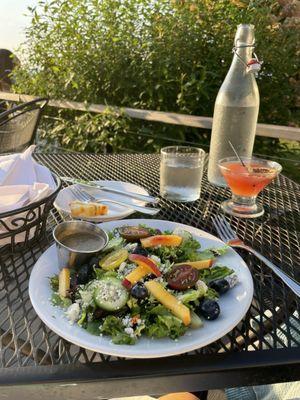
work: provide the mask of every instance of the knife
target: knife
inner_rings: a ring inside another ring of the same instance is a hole
[[[147,195],[138,194],[138,193],[129,192],[113,188],[99,184],[90,181],[86,181],[81,179],[77,179],[70,177],[60,177],[63,181],[74,184],[78,184],[82,186],[89,187],[97,188],[97,189],[109,192],[128,197],[149,203],[158,203],[159,199],[158,198]]]

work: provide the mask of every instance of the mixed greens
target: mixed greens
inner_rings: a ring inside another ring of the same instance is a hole
[[[203,320],[214,320],[220,315],[218,299],[238,282],[237,276],[231,268],[218,264],[218,257],[226,253],[228,247],[200,250],[200,244],[189,232],[176,228],[173,232],[167,231],[162,232],[149,227],[140,225],[135,227],[124,226],[109,233],[109,243],[99,255],[75,270],[65,268],[57,275],[50,278],[50,284],[53,290],[52,303],[65,309],[65,314],[71,323],[76,323],[91,334],[110,336],[113,344],[134,345],[142,334],[152,338],[167,338],[176,339],[183,335],[190,328],[200,328],[203,324]]]

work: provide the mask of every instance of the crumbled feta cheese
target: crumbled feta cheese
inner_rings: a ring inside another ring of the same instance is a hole
[[[169,272],[171,268],[174,264],[167,260],[164,264],[160,264],[159,266],[159,270],[163,273],[161,274],[167,274]]]
[[[197,289],[202,291],[203,293],[203,295],[207,292],[208,288],[208,287],[204,281],[200,280],[198,280],[195,285]]]
[[[88,290],[84,291],[85,290],[80,290],[79,292],[81,297],[82,303],[81,301],[83,308],[87,307],[93,303],[93,292]]]
[[[157,264],[161,264],[161,259],[157,256],[155,255],[151,255],[150,258]]]
[[[129,251],[134,250],[132,249],[136,249],[135,248],[138,244],[134,242],[135,243],[129,243],[125,246],[125,250],[126,249]]]
[[[134,331],[132,327],[128,327],[124,329],[124,332],[131,336],[134,335]]]
[[[128,264],[126,262],[122,262],[119,267],[118,272],[122,272],[126,266]]]
[[[65,314],[68,319],[70,323],[70,324],[74,324],[78,319],[79,321],[80,309],[79,305],[78,303],[74,303],[70,305],[66,311]]]
[[[122,320],[122,324],[126,327],[130,327],[131,325],[131,316],[129,315],[125,315],[125,316]]]
[[[122,279],[123,278],[136,268],[136,265],[131,263],[124,263],[126,264],[120,271],[120,268],[118,269],[117,276]]]
[[[224,279],[229,283],[229,287],[232,288],[239,282],[237,274],[233,273],[230,275],[225,277]]]

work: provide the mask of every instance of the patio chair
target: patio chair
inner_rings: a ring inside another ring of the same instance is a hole
[[[40,98],[35,100],[16,106],[0,114],[0,153],[19,152],[23,150],[34,142],[36,133],[40,120],[42,112],[49,100],[45,98]]]

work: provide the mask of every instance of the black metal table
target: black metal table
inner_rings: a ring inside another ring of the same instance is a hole
[[[31,247],[28,251],[13,255],[9,254],[2,255],[0,282],[0,373],[1,397],[39,399],[50,393],[52,399],[70,398],[75,399],[102,399],[119,396],[145,394],[161,394],[173,391],[192,391],[297,380],[300,376],[300,344],[299,301],[287,287],[253,257],[242,253],[253,275],[255,291],[252,306],[240,324],[220,340],[206,347],[185,355],[149,360],[125,360],[91,352],[69,343],[50,331],[39,319],[32,308],[28,295],[28,280],[31,269],[39,256],[52,242],[51,229],[60,219],[54,210],[49,218],[47,238]],[[300,276],[300,225],[299,210],[300,186],[281,175],[277,180],[266,188],[260,198],[266,210],[265,215],[259,219],[247,220],[231,218],[230,222],[237,231],[240,237],[298,280]],[[94,155],[67,153],[63,154],[37,154],[36,159],[58,174],[91,179],[115,179],[139,184],[148,189],[151,194],[157,195],[159,187],[159,155]],[[156,218],[179,222],[212,232],[211,216],[219,212],[220,203],[229,196],[228,190],[212,186],[203,178],[201,199],[193,203],[182,204],[161,200],[161,211]]]

